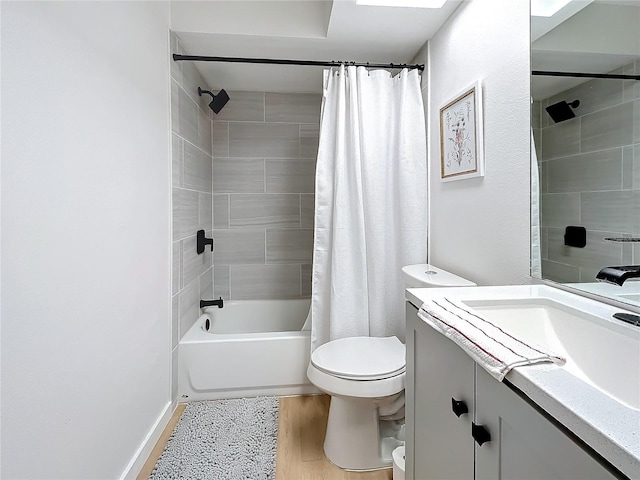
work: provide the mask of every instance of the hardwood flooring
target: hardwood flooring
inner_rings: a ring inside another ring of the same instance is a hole
[[[277,447],[276,480],[392,480],[392,469],[387,469],[369,472],[348,472],[334,466],[324,457],[323,444],[330,400],[328,395],[281,397],[280,402]],[[186,405],[180,404],[137,478],[137,480],[147,480],[151,473]]]
[[[330,400],[328,395],[315,395],[311,396],[284,397],[280,398],[279,427],[277,445],[276,480],[392,480],[392,469],[388,469],[369,472],[350,472],[342,470],[330,463],[326,458],[323,451],[323,445]]]

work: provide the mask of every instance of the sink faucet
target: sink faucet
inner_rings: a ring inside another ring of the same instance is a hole
[[[221,296],[218,300],[200,300],[200,307],[201,309],[208,306],[218,306],[218,308],[223,308],[223,300]]]
[[[622,286],[625,281],[631,278],[640,278],[640,265],[636,265],[634,266],[618,266],[606,267],[600,270],[596,276],[596,279],[603,282],[615,284]]]

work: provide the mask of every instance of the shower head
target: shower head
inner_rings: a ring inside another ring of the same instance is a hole
[[[572,109],[579,107],[580,103],[579,99],[569,103],[562,101],[548,106],[545,108],[547,112],[555,123],[558,123],[575,117],[576,116]]]
[[[218,114],[230,99],[229,95],[228,95],[224,89],[221,89],[217,95],[215,95],[210,91],[201,89],[201,87],[198,87],[198,93],[200,97],[204,93],[211,95],[212,99],[208,106],[213,110],[214,113]]]

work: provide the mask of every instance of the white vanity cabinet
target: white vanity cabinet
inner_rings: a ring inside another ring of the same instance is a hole
[[[406,478],[415,480],[528,479],[534,480],[549,479],[602,480],[616,477],[542,414],[505,384],[497,381],[471,359],[462,349],[418,318],[416,308],[407,301],[407,316],[406,459]]]

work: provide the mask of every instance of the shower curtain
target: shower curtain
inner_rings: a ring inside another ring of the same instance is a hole
[[[541,253],[540,212],[540,198],[539,175],[539,168],[537,158],[536,148],[533,133],[531,129],[531,221],[531,276],[535,278],[542,278]]]
[[[333,339],[354,336],[397,336],[404,341],[405,330],[404,290],[401,268],[405,265],[425,262],[426,255],[427,221],[427,178],[425,121],[418,70],[405,70],[393,78],[388,71],[369,71],[363,67],[344,67],[325,71],[319,147],[316,174],[316,195],[311,314],[312,322],[312,350]]]

